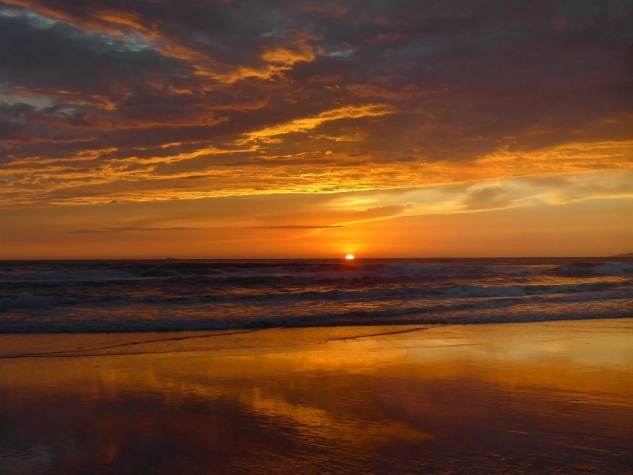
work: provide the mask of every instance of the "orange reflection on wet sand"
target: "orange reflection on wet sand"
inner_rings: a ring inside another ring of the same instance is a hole
[[[0,465],[7,474],[90,473],[485,473],[626,473],[633,463],[633,319],[500,325],[284,329],[239,332],[117,335],[0,336]]]

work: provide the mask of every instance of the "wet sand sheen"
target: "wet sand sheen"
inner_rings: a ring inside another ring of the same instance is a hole
[[[497,325],[357,327],[161,334],[91,335],[0,335],[0,465],[7,474],[90,473],[548,473],[626,473],[633,464],[633,319]]]

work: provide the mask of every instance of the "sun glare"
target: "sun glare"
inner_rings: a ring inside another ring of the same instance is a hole
[[[347,254],[345,258],[347,260],[354,260],[355,258],[356,257],[352,254]]]

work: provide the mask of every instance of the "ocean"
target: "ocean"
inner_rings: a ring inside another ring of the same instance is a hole
[[[69,333],[134,332],[357,325],[434,324],[542,321],[631,317],[633,313],[633,258],[616,257],[612,258],[391,259],[321,260],[178,260],[0,261],[0,333]]]

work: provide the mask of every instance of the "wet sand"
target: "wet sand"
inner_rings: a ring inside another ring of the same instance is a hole
[[[513,473],[626,474],[633,468],[633,319],[516,324],[318,328],[189,333],[78,335],[0,335],[0,473],[6,475],[103,473],[122,474],[292,474]]]

